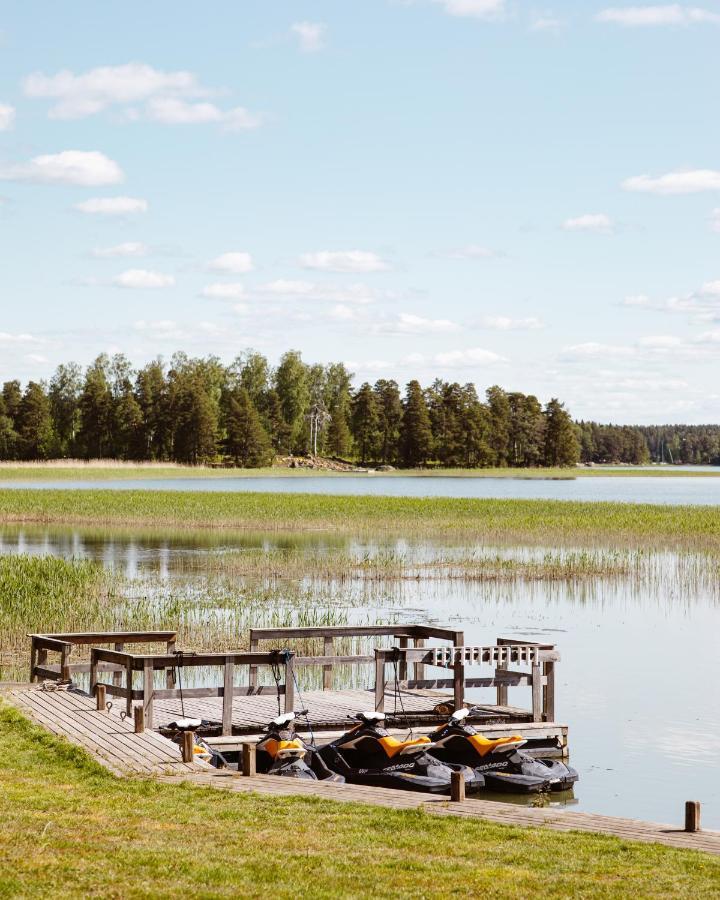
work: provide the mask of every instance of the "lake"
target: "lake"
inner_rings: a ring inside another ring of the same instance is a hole
[[[522,499],[628,502],[679,505],[720,505],[720,477],[712,476],[677,477],[661,476],[622,477],[600,476],[554,479],[533,478],[400,475],[356,474],[335,476],[261,476],[204,478],[152,478],[105,480],[0,481],[0,489],[42,489],[133,490],[301,493],[305,494]]]
[[[348,621],[389,620],[454,624],[464,628],[468,644],[487,644],[502,636],[557,643],[563,657],[558,666],[557,719],[569,725],[572,763],[581,773],[574,809],[679,824],[685,799],[701,799],[705,827],[720,829],[720,696],[717,667],[720,606],[717,557],[691,556],[688,564],[671,552],[654,556],[654,577],[604,577],[558,582],[520,580],[490,582],[444,577],[368,580],[357,575],[330,580],[302,579],[305,588],[344,611]],[[202,583],[206,595],[221,590],[208,575],[218,555],[255,549],[296,549],[300,552],[344,553],[359,557],[390,552],[418,562],[458,551],[458,547],[427,540],[369,539],[323,534],[289,534],[219,531],[175,533],[156,530],[100,529],[54,526],[0,526],[0,554],[24,552],[94,559],[133,581],[130,588],[152,603],[153,591],[186,593]],[[521,557],[544,552],[542,548],[504,546],[491,548],[472,544],[463,548],[476,553],[494,552]],[[530,706],[524,689],[510,692],[510,702]],[[286,592],[281,579],[271,596],[283,598]],[[478,699],[492,700],[492,692],[476,692]],[[689,570],[700,572],[697,578],[686,577]]]

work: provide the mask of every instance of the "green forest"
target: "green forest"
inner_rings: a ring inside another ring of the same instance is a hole
[[[353,376],[341,362],[327,365],[305,363],[298,351],[287,351],[273,368],[262,354],[248,349],[227,366],[216,357],[194,358],[177,352],[167,364],[159,358],[137,370],[123,354],[101,355],[84,371],[76,362],[59,365],[49,382],[6,380],[0,396],[0,460],[43,460],[60,458],[111,459],[261,467],[271,464],[275,456],[322,455],[361,464],[403,467],[513,467],[572,466],[580,462],[720,462],[720,426],[628,427],[573,421],[562,403],[554,398],[543,406],[535,396],[491,386],[481,399],[474,385],[436,380],[426,388],[413,379],[402,390],[395,381],[384,379],[354,387]]]

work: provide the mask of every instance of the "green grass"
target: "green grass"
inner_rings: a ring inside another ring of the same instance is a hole
[[[720,888],[720,860],[712,856],[583,833],[559,833],[436,816],[420,811],[397,811],[357,804],[350,805],[313,799],[244,795],[187,785],[114,778],[82,752],[36,726],[0,700],[0,788],[4,804],[0,820],[0,898],[47,898],[264,897],[280,898],[491,896],[500,900],[533,896],[547,898],[716,897]]]
[[[574,545],[590,540],[631,540],[643,543],[662,542],[671,546],[720,546],[720,506],[680,506],[570,501],[336,496],[309,494],[80,490],[12,490],[0,491],[0,522],[67,523],[105,525],[157,525],[208,528],[246,528],[267,531],[320,530],[362,533],[382,531],[396,533],[493,540],[543,541],[546,546],[559,542]]]
[[[215,468],[167,463],[137,463],[108,460],[95,460],[85,463],[74,459],[20,464],[12,462],[0,462],[0,481],[56,481],[79,480],[88,481],[191,478],[196,479],[219,479],[237,477],[276,477],[299,478],[313,477],[342,478],[359,474],[307,468],[291,469],[279,466],[254,469],[226,468]],[[596,466],[591,468],[542,468],[422,469],[398,470],[381,473],[383,477],[456,477],[542,479],[562,480],[600,476],[623,477],[720,477],[720,467],[715,471],[657,467],[645,469],[630,466],[620,469],[603,466]]]

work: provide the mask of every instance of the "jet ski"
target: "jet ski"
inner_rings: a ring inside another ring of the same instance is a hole
[[[353,717],[358,723],[341,737],[319,748],[319,754],[330,769],[344,776],[347,782],[352,783],[434,793],[450,793],[452,771],[460,771],[465,777],[467,792],[475,792],[483,786],[484,778],[467,765],[443,763],[429,754],[434,746],[428,737],[423,736],[404,741],[391,736],[384,726],[385,714],[378,712],[362,712]]]
[[[293,711],[274,718],[265,729],[265,736],[256,744],[256,761],[257,771],[261,773],[310,780],[320,780],[343,783],[345,778],[331,771],[315,750],[296,735],[294,723],[296,715]]]
[[[536,758],[518,748],[528,742],[519,735],[494,739],[485,738],[466,720],[470,713],[466,707],[453,713],[445,724],[441,725],[432,735],[433,744],[431,754],[443,762],[465,764],[484,777],[486,790],[519,793],[536,793],[546,791],[562,791],[570,789],[579,778],[577,771],[558,760]]]

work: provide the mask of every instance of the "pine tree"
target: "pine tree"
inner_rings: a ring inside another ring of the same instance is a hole
[[[499,467],[507,466],[509,458],[509,442],[510,408],[507,395],[503,389],[496,385],[489,388],[486,393],[489,416],[489,432],[488,443],[493,453],[493,459],[492,464]]]
[[[432,451],[433,439],[430,418],[422,389],[418,381],[412,380],[407,386],[405,399],[403,403],[403,416],[401,430],[401,446],[402,458],[405,465],[411,467],[422,466],[429,460]]]
[[[16,428],[20,453],[23,458],[29,460],[41,460],[50,458],[56,454],[56,440],[52,425],[50,405],[45,389],[40,383],[30,381],[22,397],[17,414]]]
[[[0,393],[0,459],[5,460],[16,459],[17,443],[18,436],[14,429],[12,420],[6,413],[6,408],[3,396]]]
[[[306,448],[305,433],[307,429],[305,419],[310,403],[310,391],[308,381],[308,367],[302,362],[301,354],[297,351],[288,351],[282,357],[274,375],[274,388],[280,401],[284,423],[287,429],[290,452],[303,452]]]
[[[351,422],[353,435],[362,464],[377,458],[379,438],[379,418],[375,396],[369,384],[365,381],[352,400]]]
[[[59,444],[58,450],[60,455],[65,456],[72,455],[75,449],[76,436],[80,423],[79,401],[82,385],[82,370],[76,363],[71,362],[58,366],[51,380],[48,393],[54,430]]]
[[[113,401],[109,381],[109,358],[104,354],[100,354],[87,370],[79,403],[81,421],[78,433],[78,443],[82,453],[87,458],[113,457],[115,449],[113,443]]]
[[[163,363],[158,359],[150,363],[138,372],[135,385],[135,397],[140,407],[142,418],[141,439],[144,459],[157,460],[169,459],[170,454],[172,429],[168,389]]]
[[[259,415],[246,389],[241,387],[228,396],[226,414],[226,426],[227,436],[225,442],[225,451],[238,466],[255,468],[270,464],[272,453],[270,440],[263,426]]]
[[[547,466],[555,466],[566,467],[576,465],[579,460],[579,444],[577,439],[575,427],[563,404],[553,397],[546,406],[544,412],[546,423],[544,461]]]
[[[375,384],[373,390],[377,400],[379,420],[380,444],[379,459],[386,464],[396,464],[400,455],[400,430],[403,412],[400,392],[397,383],[393,380],[380,379]]]

